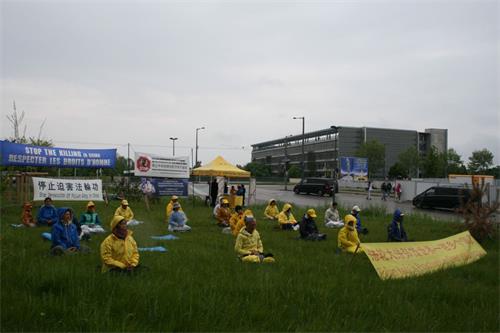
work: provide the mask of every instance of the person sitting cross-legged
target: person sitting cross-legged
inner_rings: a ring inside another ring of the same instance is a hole
[[[26,202],[23,206],[23,210],[21,216],[21,221],[24,226],[29,227],[36,227],[36,223],[34,221],[32,213],[32,205],[30,202]]]
[[[181,209],[181,205],[177,202],[173,204],[173,210],[169,218],[169,223],[168,230],[171,232],[182,232],[191,231],[191,227],[189,227],[186,223],[188,219],[187,218],[184,212],[179,209]]]
[[[61,212],[59,220],[53,224],[51,234],[51,241],[52,243],[50,253],[53,255],[61,255],[69,253],[74,253],[80,251],[79,232],[78,232],[76,224],[72,222],[73,220],[72,210],[69,208],[60,208],[60,212]]]
[[[298,230],[299,226],[294,216],[291,211],[292,209],[292,205],[288,203],[286,203],[278,216],[278,220],[279,224],[283,230]]]
[[[272,254],[268,253],[263,253],[263,245],[261,240],[260,235],[256,229],[256,222],[253,216],[249,215],[244,217],[245,227],[241,229],[236,239],[235,245],[234,249],[237,254],[242,262],[261,263],[273,263],[275,260]]]
[[[221,202],[221,206],[217,209],[216,216],[218,226],[225,228],[229,227],[229,221],[231,217],[231,213],[229,207],[229,202],[228,200],[224,198]]]
[[[329,228],[340,228],[344,226],[344,224],[341,220],[337,207],[339,205],[335,202],[332,202],[331,207],[330,207],[325,211],[324,218],[324,222],[326,227]]]
[[[308,209],[306,213],[301,221],[299,230],[300,234],[300,238],[306,240],[326,240],[326,234],[321,234],[319,232],[314,219],[317,217],[316,213],[314,209]]]
[[[265,218],[271,220],[277,220],[280,212],[275,199],[270,199],[268,204],[264,212]]]
[[[36,221],[38,225],[51,226],[57,222],[59,218],[57,213],[57,209],[53,206],[51,197],[48,197],[44,199],[44,204],[39,210],[37,216],[37,221]]]
[[[179,202],[178,201],[178,196],[174,195],[173,195],[170,200],[166,207],[166,214],[167,220],[168,220],[173,211],[173,207],[176,203],[178,204],[180,208],[178,209],[181,213],[183,211],[181,206]]]
[[[363,252],[356,228],[355,229],[356,219],[352,214],[347,214],[344,219],[345,224],[343,228],[339,230],[338,237],[338,248],[344,252],[353,253],[359,253]]]
[[[100,222],[99,216],[96,212],[95,206],[94,202],[90,201],[87,204],[87,208],[86,212],[81,214],[80,221],[81,232],[80,235],[80,239],[90,238],[91,234],[96,233],[103,233],[105,231],[101,225],[101,220]]]
[[[235,207],[235,211],[231,216],[229,222],[231,230],[231,233],[236,237],[239,232],[241,228],[240,225],[240,221],[244,218],[242,206],[238,205],[236,206]],[[240,227],[239,228],[239,229],[236,228]]]
[[[396,209],[394,213],[392,222],[391,223],[388,227],[388,241],[391,242],[407,242],[408,240],[406,232],[403,226],[403,221],[404,215],[401,211],[400,209]]]
[[[140,267],[139,262],[139,254],[136,242],[132,236],[133,232],[127,229],[127,223],[123,216],[115,215],[112,219],[110,225],[112,232],[101,244],[100,249],[102,264],[101,271],[104,273],[110,271],[114,272],[127,273],[134,272]]]

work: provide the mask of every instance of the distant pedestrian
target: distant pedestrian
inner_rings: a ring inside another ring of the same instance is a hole
[[[381,184],[381,191],[382,195],[381,198],[382,201],[386,201],[387,199],[387,185],[385,181]]]
[[[402,187],[400,182],[398,182],[395,187],[395,196],[398,201],[402,200],[401,199]]]
[[[215,178],[214,177],[212,181],[210,184],[210,191],[211,207],[215,207],[216,205],[217,198],[218,194],[218,186],[217,182]]]
[[[366,199],[369,200],[371,200],[371,193],[373,190],[373,186],[371,181],[368,181],[368,184],[366,189],[367,191],[367,195]]]

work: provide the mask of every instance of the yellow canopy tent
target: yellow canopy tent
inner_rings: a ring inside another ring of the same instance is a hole
[[[192,175],[197,176],[222,176],[234,178],[250,178],[250,172],[241,169],[233,165],[228,162],[221,156],[217,156],[213,161],[204,166],[199,167],[192,170]]]

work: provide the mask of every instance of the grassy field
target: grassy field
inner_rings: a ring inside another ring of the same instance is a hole
[[[91,254],[60,257],[48,256],[49,243],[41,239],[40,233],[49,229],[13,229],[8,225],[18,222],[20,207],[5,207],[1,219],[1,331],[4,331],[292,331],[499,331],[499,267],[498,240],[482,244],[489,254],[476,263],[412,279],[381,281],[365,255],[352,256],[335,254],[337,231],[318,226],[329,236],[326,242],[304,242],[296,239],[298,233],[274,230],[274,224],[262,219],[263,206],[254,207],[265,251],[274,253],[277,262],[273,265],[240,264],[233,251],[234,237],[221,233],[211,217],[211,210],[199,203],[194,209],[191,202],[182,202],[194,230],[173,241],[154,241],[149,236],[167,234],[164,219],[164,201],[148,213],[142,203],[131,203],[137,218],[146,222],[142,225],[131,228],[140,247],[162,245],[168,248],[168,253],[141,253],[141,263],[150,269],[135,276],[119,276],[99,273],[96,268],[100,264],[99,245],[106,235],[95,236],[87,244],[93,249]],[[453,235],[461,230],[456,224],[431,220],[423,216],[407,216],[405,222],[410,237],[417,240],[433,240]],[[365,210],[362,219],[371,232],[361,240],[369,242],[386,241],[385,229],[391,218],[378,210]],[[118,202],[113,202],[109,208],[98,202],[97,208],[106,228]],[[85,203],[67,203],[80,213]],[[300,217],[306,209],[295,209],[296,218]],[[317,220],[322,221],[322,209]]]

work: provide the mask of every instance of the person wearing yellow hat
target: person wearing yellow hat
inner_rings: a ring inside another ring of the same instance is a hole
[[[291,210],[292,210],[292,205],[288,203],[286,203],[278,216],[278,220],[279,224],[283,230],[298,230],[299,226]]]
[[[275,199],[270,199],[268,204],[264,212],[265,218],[271,220],[277,220],[280,212]]]
[[[128,230],[126,221],[124,217],[116,214],[111,220],[110,227],[112,232],[109,236],[105,238],[100,247],[100,251],[102,263],[102,267],[101,271],[104,273],[109,271],[129,273],[135,271],[139,268],[139,254],[136,242],[132,236],[132,231]]]
[[[217,210],[216,214],[216,218],[218,226],[225,228],[229,228],[229,221],[231,217],[231,213],[229,207],[229,201],[225,198],[221,200],[221,205]]]
[[[301,239],[310,240],[326,240],[326,234],[319,233],[318,229],[315,222],[315,218],[318,216],[313,208],[307,210],[303,217],[301,221],[299,230]]]
[[[96,211],[94,202],[88,201],[86,208],[86,212],[82,213],[80,219],[81,231],[80,235],[80,239],[89,239],[92,233],[104,233],[104,230],[102,226],[98,215]]]
[[[122,216],[127,222],[134,219],[134,214],[132,210],[129,205],[128,201],[125,199],[124,198],[121,202],[121,205],[115,211],[114,215]]]
[[[356,228],[355,227],[356,221],[356,217],[350,214],[349,214],[344,217],[344,223],[345,223],[344,227],[339,230],[338,237],[338,248],[344,252],[353,253],[359,253],[363,252]]]
[[[263,253],[264,250],[260,235],[256,229],[256,219],[251,215],[244,216],[245,227],[240,230],[236,238],[234,250],[242,262],[253,263],[272,263],[276,261],[271,253]]]
[[[179,202],[178,201],[178,196],[174,195],[173,195],[170,200],[166,207],[166,217],[168,222],[170,216],[172,213],[173,209],[173,205],[176,203],[178,204],[180,208],[179,209],[180,212],[183,212],[182,208]]]

